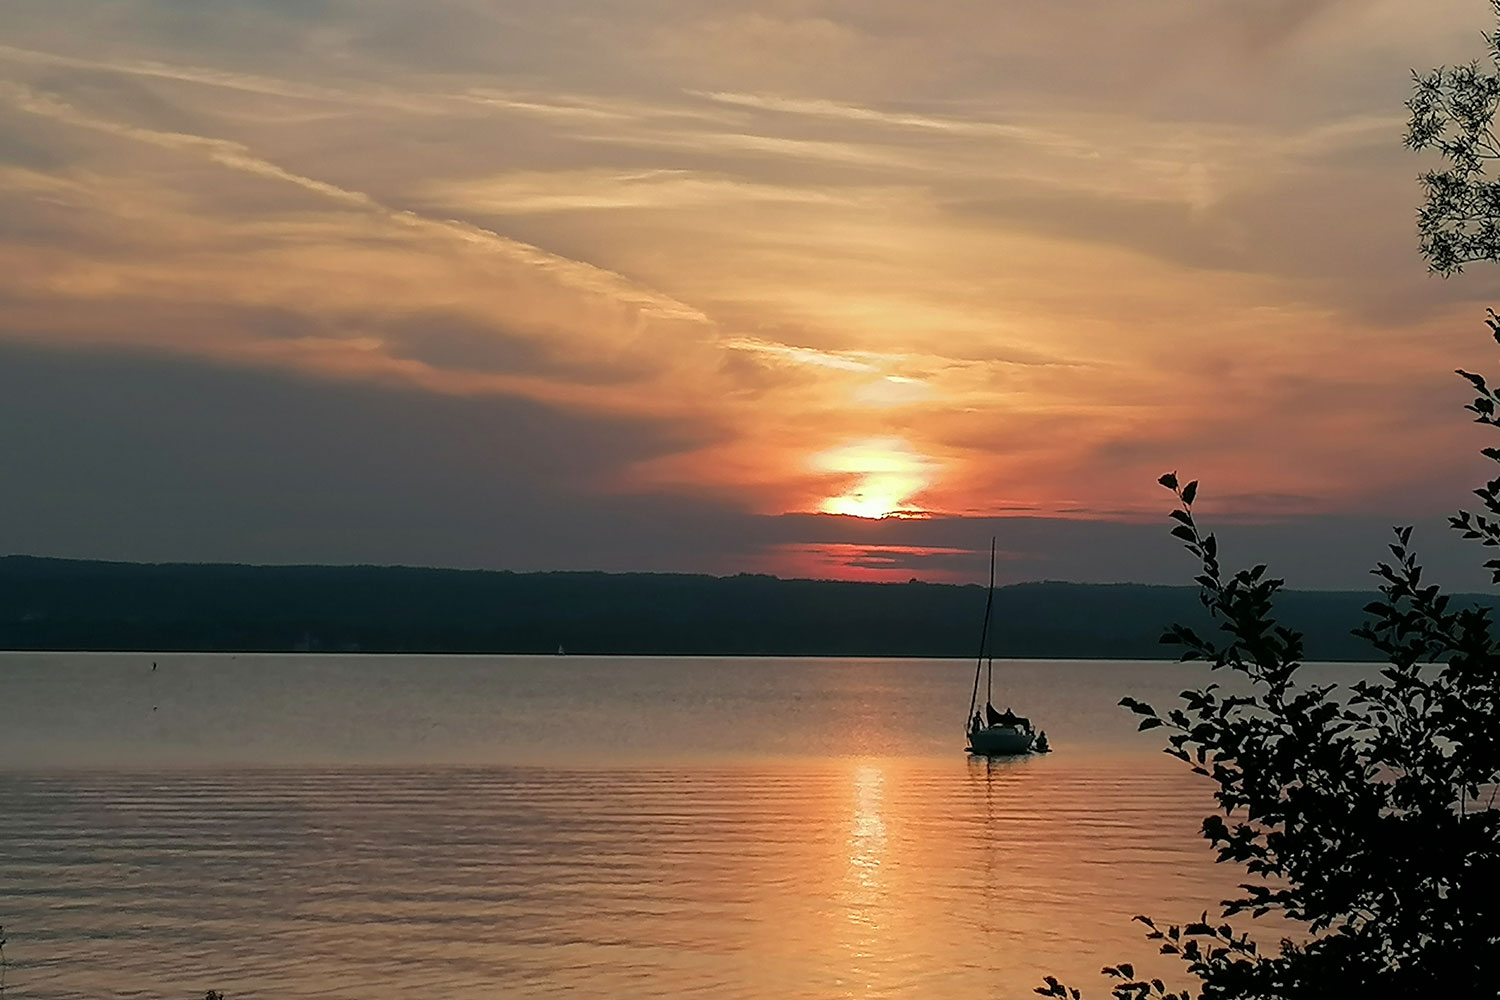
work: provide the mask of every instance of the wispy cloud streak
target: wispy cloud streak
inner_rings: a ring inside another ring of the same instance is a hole
[[[163,148],[199,154],[220,166],[289,184],[348,207],[363,210],[395,224],[454,239],[544,272],[581,290],[604,296],[664,318],[709,323],[708,317],[695,308],[635,284],[608,270],[556,255],[473,224],[451,219],[430,219],[412,211],[388,207],[367,194],[289,171],[256,155],[242,144],[227,140],[126,125],[87,115],[58,99],[21,86],[7,84],[0,88],[0,95],[21,110],[67,124],[125,138]]]

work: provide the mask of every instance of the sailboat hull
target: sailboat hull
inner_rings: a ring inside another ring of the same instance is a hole
[[[970,731],[968,751],[973,754],[987,756],[1017,755],[1032,752],[1036,734],[1029,729],[1012,726],[992,726],[988,728]]]

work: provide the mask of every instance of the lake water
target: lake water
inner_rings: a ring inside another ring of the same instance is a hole
[[[1124,960],[1184,982],[1175,963],[1155,957],[1132,915],[1191,919],[1233,890],[1237,871],[1215,865],[1197,832],[1211,788],[1160,752],[1160,733],[1140,733],[1116,701],[1126,693],[1167,705],[1203,668],[1162,663],[1015,661],[995,664],[996,703],[1030,715],[1049,735],[1056,753],[1003,763],[969,759],[961,749],[973,664],[908,660],[0,654],[0,923],[6,927],[7,998],[192,997],[212,988],[238,998],[464,998],[573,996],[611,998],[1024,998],[1049,973],[1107,996],[1099,967]]]

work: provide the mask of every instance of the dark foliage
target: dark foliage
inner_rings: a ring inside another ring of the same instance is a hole
[[[1381,597],[1365,608],[1371,619],[1357,631],[1388,661],[1376,680],[1359,681],[1347,690],[1302,682],[1302,635],[1277,621],[1273,602],[1283,584],[1260,565],[1226,576],[1214,534],[1203,532],[1192,512],[1197,486],[1168,475],[1160,481],[1179,497],[1172,532],[1199,561],[1201,600],[1218,627],[1215,638],[1178,624],[1162,638],[1183,648],[1182,657],[1241,675],[1232,693],[1215,683],[1182,693],[1183,706],[1163,712],[1129,697],[1121,704],[1142,717],[1139,728],[1169,731],[1167,752],[1214,782],[1221,812],[1204,819],[1203,832],[1221,861],[1242,865],[1247,875],[1239,896],[1222,903],[1222,918],[1277,911],[1304,932],[1266,954],[1246,935],[1203,914],[1198,921],[1159,929],[1149,917],[1139,917],[1164,954],[1178,955],[1202,984],[1198,997],[1279,1000],[1346,994],[1361,997],[1494,996],[1500,955],[1500,810],[1493,809],[1500,768],[1500,655],[1486,608],[1458,608],[1434,585],[1424,585],[1408,528],[1396,528],[1390,561],[1377,565]],[[1500,480],[1476,491],[1487,514],[1462,512],[1451,520],[1456,529],[1491,546],[1500,543]],[[1112,990],[1116,998],[1189,997],[1122,964],[1102,971],[1120,981]],[[1491,392],[1479,376],[1466,375],[1478,392],[1478,421],[1496,426]],[[1074,990],[1049,978],[1037,994],[1076,998]]]

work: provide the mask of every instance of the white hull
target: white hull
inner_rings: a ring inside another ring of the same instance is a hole
[[[992,756],[1013,755],[1031,752],[1036,738],[1033,730],[1012,726],[992,726],[984,729],[970,731],[968,752],[978,755]]]

